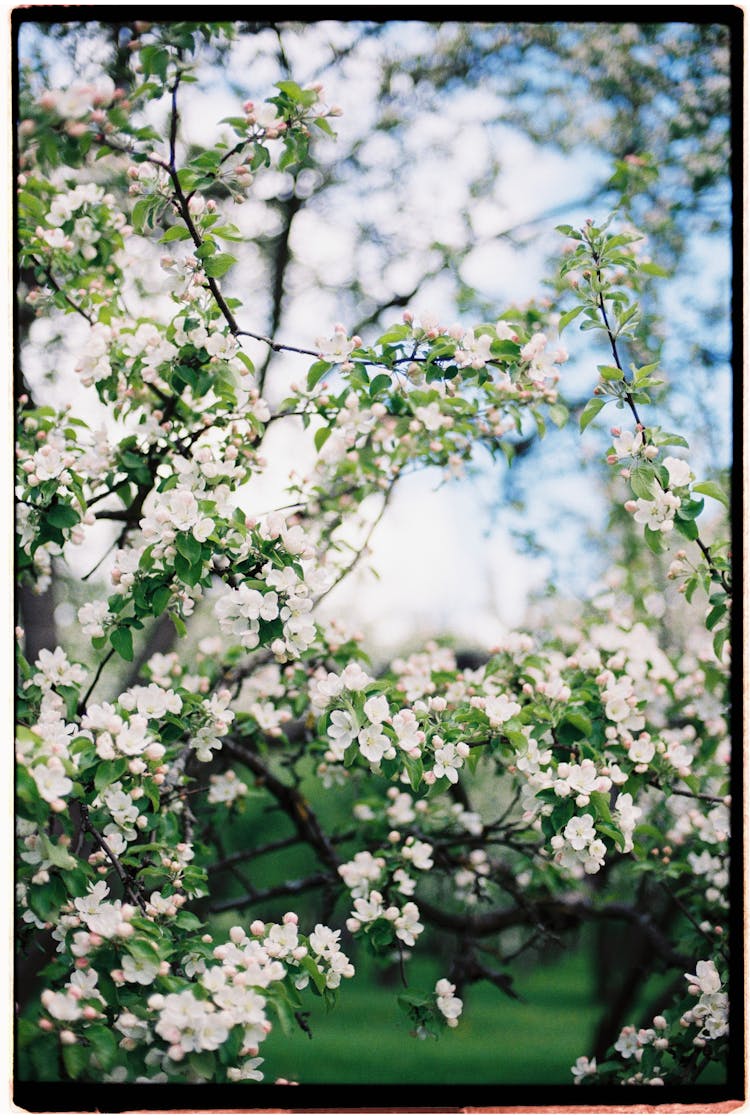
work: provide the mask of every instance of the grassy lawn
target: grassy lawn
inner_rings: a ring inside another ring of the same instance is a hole
[[[398,988],[380,986],[366,973],[343,983],[337,1007],[328,1016],[316,998],[307,997],[305,1009],[313,1009],[310,1019],[313,1041],[301,1033],[286,1039],[277,1026],[262,1047],[267,1082],[281,1076],[309,1084],[337,1083],[390,1084],[399,1083],[460,1084],[572,1084],[569,1069],[577,1057],[585,1052],[600,1011],[591,998],[591,982],[584,953],[576,953],[550,967],[534,969],[516,983],[524,1002],[516,1002],[485,982],[475,985],[467,992],[464,1018],[456,1030],[447,1032],[438,1040],[419,1040],[409,1035],[409,1024],[396,1003]],[[432,987],[439,976],[435,966],[416,961],[410,964],[409,979],[414,986]]]

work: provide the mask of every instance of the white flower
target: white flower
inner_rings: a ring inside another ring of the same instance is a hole
[[[124,976],[126,982],[147,985],[151,984],[159,972],[159,965],[142,960],[138,960],[129,955],[122,956],[121,966]]]
[[[434,432],[440,429],[444,422],[444,418],[441,412],[440,406],[437,401],[432,401],[428,406],[417,407],[414,411],[415,418],[421,422],[427,431]]]
[[[373,724],[381,724],[386,721],[389,716],[390,712],[388,701],[386,697],[382,696],[374,696],[367,700],[364,705],[364,712]]]
[[[414,712],[406,707],[394,715],[391,720],[393,728],[396,733],[399,747],[408,752],[419,748],[423,740],[423,735],[420,729]]]
[[[162,719],[167,713],[178,714],[182,708],[182,699],[171,689],[164,689],[155,683],[145,686],[135,686],[119,697],[119,704],[128,710],[137,709],[138,714],[148,719]]]
[[[262,1081],[264,1074],[260,1070],[259,1066],[263,1063],[264,1058],[260,1057],[247,1059],[240,1067],[233,1066],[227,1068],[227,1078],[232,1082],[245,1080]]]
[[[38,765],[31,770],[40,796],[49,803],[66,796],[71,792],[73,785],[72,781],[67,777],[60,763],[54,767],[50,761],[50,765]]]
[[[615,1050],[621,1054],[626,1059],[637,1055],[640,1049],[640,1043],[638,1035],[633,1026],[626,1026],[622,1030],[614,1046]]]
[[[685,978],[691,983],[697,985],[704,994],[713,994],[719,991],[721,987],[721,980],[714,963],[710,959],[697,962],[695,975],[685,973]]]
[[[332,749],[336,760],[342,760],[345,751],[354,740],[360,730],[355,716],[351,712],[340,710],[336,710],[331,713],[327,736],[331,739]]]
[[[396,936],[408,946],[413,946],[424,927],[419,921],[419,910],[413,902],[407,902],[403,908],[400,915],[394,919],[394,926],[396,930]]]
[[[623,834],[626,841],[622,851],[626,853],[633,849],[632,833],[637,821],[642,814],[642,810],[633,804],[632,794],[627,793],[620,793],[615,803],[615,820]]]
[[[354,662],[350,662],[344,669],[341,675],[341,680],[344,687],[349,690],[354,691],[358,691],[363,689],[369,684],[373,682],[373,678],[366,673],[358,663]]]
[[[521,711],[521,706],[504,695],[489,697],[484,701],[484,709],[487,716],[492,727],[500,726]]]
[[[372,891],[366,899],[362,897],[355,899],[354,906],[352,913],[353,917],[363,923],[374,921],[383,914],[382,895],[377,891]]]
[[[595,1058],[590,1059],[585,1056],[580,1056],[576,1061],[575,1065],[570,1068],[573,1075],[575,1084],[580,1084],[583,1079],[588,1076],[595,1076],[597,1068],[597,1063]]]
[[[387,736],[382,733],[382,724],[378,723],[366,726],[357,735],[360,753],[373,764],[378,764],[390,746],[390,742]]]
[[[269,102],[263,102],[254,106],[253,111],[253,115],[257,124],[264,129],[275,128],[283,118],[279,113],[277,106]]]
[[[669,456],[663,460],[663,465],[667,469],[669,476],[669,487],[680,487],[689,485],[693,478],[693,474],[688,463],[684,460]]]
[[[359,896],[363,897],[367,895],[371,883],[379,880],[382,875],[385,860],[373,856],[369,851],[357,852],[351,861],[338,867],[338,872],[351,892],[353,897]]]
[[[450,1025],[455,1025],[463,1010],[463,1003],[461,999],[455,996],[455,985],[444,978],[437,981],[435,986],[436,1002],[439,1009]]]
[[[75,908],[79,914],[84,917],[96,913],[109,893],[109,889],[105,882],[100,881],[89,885],[87,894],[82,898],[76,898],[74,901]]]
[[[463,764],[463,759],[456,749],[456,744],[448,743],[435,750],[435,763],[433,767],[433,772],[437,778],[444,776],[454,785],[458,782],[458,770]]]
[[[108,940],[117,934],[117,930],[122,922],[121,905],[119,901],[114,903],[106,903],[99,908],[97,912],[87,918],[86,923],[90,932],[95,933]]]
[[[218,737],[214,728],[210,726],[206,726],[199,729],[189,740],[189,745],[191,749],[195,750],[197,759],[202,762],[210,762],[212,759],[212,751],[219,751],[222,747],[221,739]]]
[[[82,1011],[79,1005],[78,1000],[67,994],[53,992],[46,989],[42,994],[41,1001],[47,1013],[57,1020],[66,1021],[76,1021],[81,1017]]]
[[[564,836],[574,851],[581,851],[588,846],[596,837],[593,818],[588,812],[580,816],[575,816],[569,821],[564,830]]]
[[[545,349],[547,342],[546,336],[542,332],[537,332],[532,337],[521,349],[520,356],[522,360],[532,362],[539,358]]]
[[[653,531],[671,532],[674,526],[674,514],[681,504],[681,500],[668,490],[664,491],[655,486],[651,499],[637,498],[634,516],[635,523],[643,524]]]
[[[315,345],[321,356],[335,362],[346,361],[354,348],[353,341],[348,338],[343,328],[336,328],[332,337],[316,337]]]
[[[327,926],[317,923],[309,938],[310,947],[316,956],[330,957],[339,950],[340,930],[333,930]]]
[[[39,670],[31,680],[34,684],[44,689],[60,685],[82,684],[86,678],[86,671],[79,665],[71,665],[62,648],[58,646],[53,652],[46,649],[41,650],[35,665]]]
[[[634,433],[624,429],[621,434],[613,439],[613,450],[618,459],[639,455],[643,447],[643,434],[639,431]]]
[[[490,358],[490,349],[492,341],[491,336],[487,334],[476,336],[473,330],[469,330],[462,339],[460,348],[455,350],[455,360],[460,367],[470,366],[475,369],[482,369]]]
[[[433,865],[432,855],[433,851],[432,846],[428,843],[416,840],[406,844],[401,849],[401,854],[403,858],[409,860],[416,869],[423,870],[429,870]]]
[[[86,635],[92,637],[104,636],[104,627],[110,619],[107,600],[99,600],[83,605],[78,612],[78,619],[81,625],[82,632]]]

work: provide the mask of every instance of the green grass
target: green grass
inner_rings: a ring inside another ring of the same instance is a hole
[[[420,1040],[410,1036],[408,1021],[395,1002],[400,988],[379,986],[367,971],[342,984],[337,1007],[327,1015],[318,1000],[308,995],[304,1009],[311,1009],[312,1040],[300,1032],[287,1039],[277,1026],[262,1047],[266,1082],[281,1076],[309,1084],[392,1084],[405,1083],[456,1084],[572,1084],[569,1069],[579,1055],[585,1053],[601,1009],[592,1000],[590,975],[584,952],[568,955],[551,967],[537,967],[516,983],[524,1002],[516,1002],[485,982],[473,986],[466,992],[464,1015],[457,1029],[446,1031],[439,1040]],[[435,965],[415,961],[409,965],[409,978],[414,987],[431,988],[439,975]]]

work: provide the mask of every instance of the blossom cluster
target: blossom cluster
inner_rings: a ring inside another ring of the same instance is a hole
[[[74,912],[62,921],[57,931],[60,951],[69,937],[80,964],[61,989],[47,988],[40,997],[44,1015],[39,1024],[43,1031],[57,1031],[62,1046],[89,1042],[97,1023],[108,1017],[104,988],[150,989],[138,1012],[128,1009],[116,1014],[112,1026],[119,1040],[103,1079],[121,1081],[135,1076],[138,1081],[165,1082],[187,1078],[198,1083],[214,1065],[190,1064],[190,1055],[230,1051],[234,1056],[225,1068],[216,1065],[216,1074],[228,1081],[263,1080],[258,1049],[270,1031],[281,988],[291,982],[296,990],[304,989],[312,979],[320,989],[334,990],[355,971],[339,946],[340,932],[318,923],[309,937],[300,934],[297,914],[289,911],[278,924],[252,920],[247,931],[238,925],[230,929],[228,941],[213,946],[211,935],[204,936],[178,969],[187,977],[176,986],[169,978],[173,968],[169,958],[180,951],[178,944],[168,944],[166,918],[174,918],[179,906],[155,893],[149,907],[151,940],[144,940],[139,931],[145,926],[134,905],[105,901],[108,889],[102,881],[74,903]],[[97,971],[98,962],[114,959],[119,963],[105,976]],[[92,1057],[92,1073],[98,1062]]]
[[[576,1083],[615,1079],[623,1084],[661,1086],[670,1081],[676,1073],[679,1080],[679,1059],[684,1056],[691,1059],[712,1044],[720,1044],[728,1031],[729,1002],[715,963],[710,959],[697,961],[695,975],[686,973],[684,977],[688,982],[688,995],[699,1000],[692,1007],[687,1006],[669,1019],[665,1013],[655,1016],[649,1027],[637,1028],[633,1025],[623,1026],[613,1047],[613,1059],[598,1065],[595,1059],[580,1056],[571,1070]]]

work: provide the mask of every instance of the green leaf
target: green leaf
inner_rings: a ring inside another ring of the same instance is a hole
[[[580,431],[583,432],[586,428],[598,414],[608,401],[598,397],[594,397],[588,401],[584,408],[579,421]]]
[[[97,766],[94,776],[94,787],[98,793],[122,777],[128,768],[128,762],[127,758],[118,758],[100,762]]]
[[[174,565],[175,571],[179,578],[189,586],[195,585],[200,579],[202,575],[202,565],[199,561],[193,564],[178,552],[174,559]]]
[[[88,1064],[89,1058],[89,1050],[80,1044],[62,1045],[62,1058],[67,1074],[74,1080],[78,1078]]]
[[[336,138],[336,134],[326,118],[318,117],[313,119],[313,124],[317,126],[322,131],[332,138]]]
[[[604,824],[612,824],[612,818],[609,805],[609,798],[605,793],[599,792],[592,792],[590,795],[590,805],[594,808],[597,821],[601,820]]]
[[[377,339],[377,345],[382,346],[402,341],[409,337],[411,333],[411,327],[407,324],[395,325],[391,327]]]
[[[199,1076],[205,1080],[212,1080],[216,1065],[216,1060],[215,1053],[210,1051],[201,1051],[199,1052],[192,1052],[189,1057],[189,1063],[194,1072]]]
[[[405,768],[408,775],[412,790],[416,791],[419,787],[421,783],[424,769],[422,759],[420,758],[412,758],[409,754],[405,754],[403,759]]]
[[[677,446],[689,448],[689,443],[684,437],[678,434],[666,432],[657,431],[652,432],[652,439],[655,445],[660,446]]]
[[[164,81],[166,77],[166,72],[170,56],[168,51],[162,47],[155,45],[148,45],[141,48],[139,53],[142,66],[143,73],[146,77],[154,73]]]
[[[683,500],[680,506],[676,511],[676,517],[681,520],[695,520],[703,510],[704,504],[702,497],[699,501]]]
[[[161,243],[168,243],[174,241],[180,241],[190,239],[191,235],[188,229],[184,226],[174,225],[168,229],[160,239]]]
[[[176,631],[179,637],[185,637],[188,629],[180,616],[174,613],[170,613],[169,616],[172,621]]]
[[[177,550],[189,563],[192,566],[200,559],[202,551],[202,545],[189,533],[185,532],[181,532],[176,535],[175,544]]]
[[[652,552],[656,554],[660,554],[664,551],[665,545],[664,537],[662,533],[644,526],[644,538],[647,545]]]
[[[298,102],[302,100],[304,96],[304,91],[297,83],[291,80],[285,80],[275,83],[276,87],[293,100]]]
[[[142,232],[145,226],[146,219],[152,208],[152,204],[150,199],[140,199],[134,204],[131,216],[131,223],[137,232]]]
[[[37,1024],[26,1019],[20,1018],[17,1023],[17,1042],[19,1048],[23,1048],[43,1036],[43,1032]]]
[[[730,632],[728,628],[726,628],[717,632],[713,640],[713,650],[717,658],[720,660],[724,644],[729,640]]]
[[[132,937],[127,940],[125,947],[126,951],[137,961],[154,965],[158,965],[161,961],[161,957],[155,946],[149,941],[143,938],[137,937]]]
[[[172,921],[173,924],[182,929],[189,931],[194,931],[202,927],[202,922],[196,914],[182,909]]]
[[[674,525],[676,530],[684,537],[689,540],[693,541],[697,539],[699,535],[699,530],[694,520],[687,520],[675,519]]]
[[[559,323],[557,323],[557,333],[561,334],[566,327],[570,326],[570,324],[574,319],[578,319],[579,315],[583,309],[583,305],[580,307],[575,307],[571,310],[561,314]]]
[[[370,385],[370,397],[374,398],[378,393],[391,387],[391,379],[389,375],[385,373],[376,375]]]
[[[44,833],[40,833],[39,837],[43,858],[47,860],[53,865],[63,870],[74,870],[77,866],[77,860],[67,849],[51,842]]]
[[[120,1052],[116,1038],[111,1029],[101,1024],[91,1024],[85,1031],[85,1037],[92,1048],[103,1071],[108,1071],[117,1062]]]
[[[706,616],[705,623],[707,629],[713,630],[721,619],[727,614],[727,606],[724,604],[720,604],[713,607]]]
[[[307,376],[307,387],[309,391],[319,382],[332,367],[331,363],[321,360],[312,365]]]
[[[126,661],[132,661],[134,656],[132,631],[128,628],[122,627],[117,627],[110,632],[110,642],[117,653]]]
[[[300,961],[303,967],[309,974],[318,992],[322,993],[326,985],[325,980],[318,966],[308,954]]]
[[[632,490],[636,497],[648,501],[653,500],[656,480],[653,467],[649,465],[635,466],[630,472],[629,481]]]
[[[569,410],[563,403],[558,402],[549,406],[548,412],[551,420],[558,428],[563,428],[569,417]]]
[[[171,589],[167,586],[159,586],[153,594],[151,606],[154,616],[159,616],[165,611],[171,599],[172,595]]]
[[[47,522],[59,528],[66,528],[71,527],[79,523],[80,517],[78,513],[71,507],[67,505],[58,503],[49,507],[45,512],[45,518]]]
[[[624,376],[623,371],[616,367],[605,365],[599,365],[597,368],[603,380],[608,381],[615,381],[622,380]]]
[[[729,508],[729,497],[722,488],[715,482],[711,481],[707,481],[692,486],[692,492],[697,492],[713,498],[721,503],[727,508]]]
[[[665,278],[669,277],[670,273],[667,269],[653,262],[644,262],[639,264],[640,271],[648,275]]]
[[[227,272],[236,261],[235,257],[228,253],[218,253],[203,262],[203,268],[207,276],[213,278],[220,278]]]
[[[322,427],[315,432],[314,439],[314,443],[316,451],[320,451],[320,450],[332,433],[334,427]]]
[[[490,348],[491,354],[495,357],[505,357],[511,359],[519,358],[521,346],[517,343],[509,339],[500,339],[492,342]]]
[[[575,709],[569,709],[564,712],[561,722],[570,724],[582,733],[586,737],[590,736],[592,731],[592,723],[590,718],[586,712],[580,708]]]

